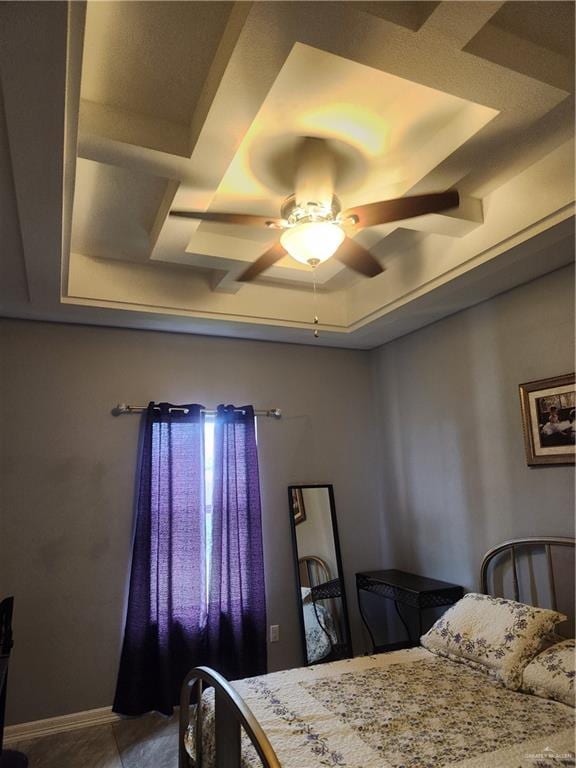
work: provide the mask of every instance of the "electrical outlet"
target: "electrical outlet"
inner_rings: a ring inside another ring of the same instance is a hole
[[[270,642],[278,642],[280,638],[280,626],[278,625],[270,625],[269,636]]]

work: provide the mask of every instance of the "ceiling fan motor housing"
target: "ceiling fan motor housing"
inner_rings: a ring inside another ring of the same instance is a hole
[[[327,205],[323,203],[315,201],[308,201],[304,203],[298,203],[295,193],[286,199],[282,205],[281,210],[281,217],[287,222],[288,226],[294,226],[297,224],[309,222],[329,222],[338,223],[341,210],[341,205],[337,195],[332,195],[331,204]]]

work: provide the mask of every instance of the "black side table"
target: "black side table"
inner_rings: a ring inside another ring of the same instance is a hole
[[[422,610],[452,605],[463,596],[464,591],[461,586],[393,569],[356,573],[356,582],[360,614],[371,640],[374,652],[388,651],[417,646],[422,632]],[[362,609],[361,590],[373,593],[393,601],[398,615],[407,634],[407,640],[383,645],[377,645],[366,617]],[[399,604],[410,606],[418,611],[418,636],[414,639],[404,618],[400,613]]]
[[[313,601],[338,598],[342,596],[342,592],[340,584],[340,580],[337,578],[317,585],[311,588],[311,597]]]

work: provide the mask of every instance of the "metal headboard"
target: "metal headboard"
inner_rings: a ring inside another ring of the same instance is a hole
[[[517,556],[522,551],[532,552],[535,548],[543,548],[546,556],[548,579],[553,610],[557,610],[557,594],[552,555],[552,547],[568,547],[574,549],[576,540],[568,537],[529,537],[510,540],[494,547],[486,553],[481,564],[480,577],[480,586],[482,593],[488,594],[489,590],[488,583],[488,573],[491,562],[496,558],[504,553],[509,553],[512,570],[513,587],[515,600],[520,601],[520,592],[518,576]]]
[[[317,556],[311,555],[300,557],[298,561],[300,572],[301,586],[306,587],[312,587],[330,581],[331,577],[329,567],[323,559]]]

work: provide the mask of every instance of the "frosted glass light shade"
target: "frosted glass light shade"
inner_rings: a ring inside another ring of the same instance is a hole
[[[291,228],[284,231],[280,239],[282,245],[291,256],[302,263],[315,265],[325,261],[332,256],[345,238],[345,233],[338,225],[327,222],[308,222],[298,224]]]

